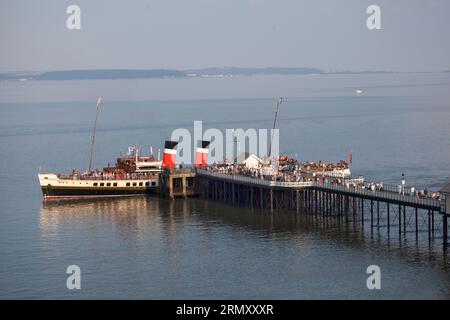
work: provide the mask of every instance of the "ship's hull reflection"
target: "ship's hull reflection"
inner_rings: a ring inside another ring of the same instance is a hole
[[[143,195],[141,196],[111,198],[85,199],[57,202],[44,202],[40,212],[40,227],[43,235],[72,225],[81,224],[90,225],[98,227],[108,225],[116,227],[121,231],[132,233],[138,230],[143,231],[147,230],[150,232],[156,228],[160,228],[174,231],[176,222],[186,219],[190,214],[192,209],[189,204],[189,200],[184,200],[172,201]]]

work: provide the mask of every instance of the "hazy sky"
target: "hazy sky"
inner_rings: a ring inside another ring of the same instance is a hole
[[[93,0],[43,0],[39,1],[9,0],[0,0],[0,71],[23,70],[29,71],[45,70],[108,68],[174,68],[178,69],[223,66],[257,67],[276,66],[315,67],[327,70],[390,70],[409,71],[450,70],[450,0],[313,0],[136,0],[131,1]],[[81,30],[74,31],[66,29],[66,8],[73,3],[81,7]],[[369,30],[366,26],[366,9],[371,3],[381,6],[381,30]]]

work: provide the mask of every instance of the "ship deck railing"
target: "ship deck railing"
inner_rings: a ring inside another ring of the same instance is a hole
[[[65,180],[79,180],[86,181],[84,180],[95,181],[111,181],[132,180],[143,180],[154,179],[158,177],[157,173],[150,175],[132,175],[128,176],[124,175],[102,176],[71,176],[57,175],[58,179]]]

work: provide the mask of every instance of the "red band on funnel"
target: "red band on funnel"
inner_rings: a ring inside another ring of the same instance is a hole
[[[167,168],[171,170],[174,168],[176,160],[176,153],[175,146],[179,143],[171,141],[166,141],[163,156],[162,169],[166,169]]]
[[[205,167],[207,166],[208,156],[208,151],[209,153],[208,147],[210,143],[209,141],[199,141],[199,147],[197,147],[196,151],[195,166],[198,167]]]

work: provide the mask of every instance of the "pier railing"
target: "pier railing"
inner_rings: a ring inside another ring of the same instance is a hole
[[[372,190],[368,189],[364,186],[355,186],[344,184],[326,183],[322,183],[314,181],[286,182],[265,180],[254,177],[231,174],[202,170],[197,170],[197,174],[207,176],[254,185],[269,187],[292,188],[315,188],[325,190],[341,192],[362,196],[369,198],[376,198],[380,200],[384,200],[394,202],[399,202],[422,206],[440,208],[440,201],[429,196],[422,198],[408,194],[402,194],[397,191],[383,190]]]
[[[434,207],[439,208],[440,204],[440,200],[429,197],[421,198],[407,194],[400,194],[400,193],[391,191],[371,190],[356,187],[348,187],[344,185],[334,184],[322,184],[315,182],[314,187],[323,189],[327,190],[343,192],[355,194],[368,197],[377,197],[375,198],[391,201],[401,202],[430,207]]]
[[[197,174],[219,178],[229,180],[236,181],[249,184],[264,186],[269,187],[280,187],[293,188],[310,187],[314,185],[313,181],[288,182],[266,180],[248,176],[231,174],[215,172],[204,170],[198,169]]]

